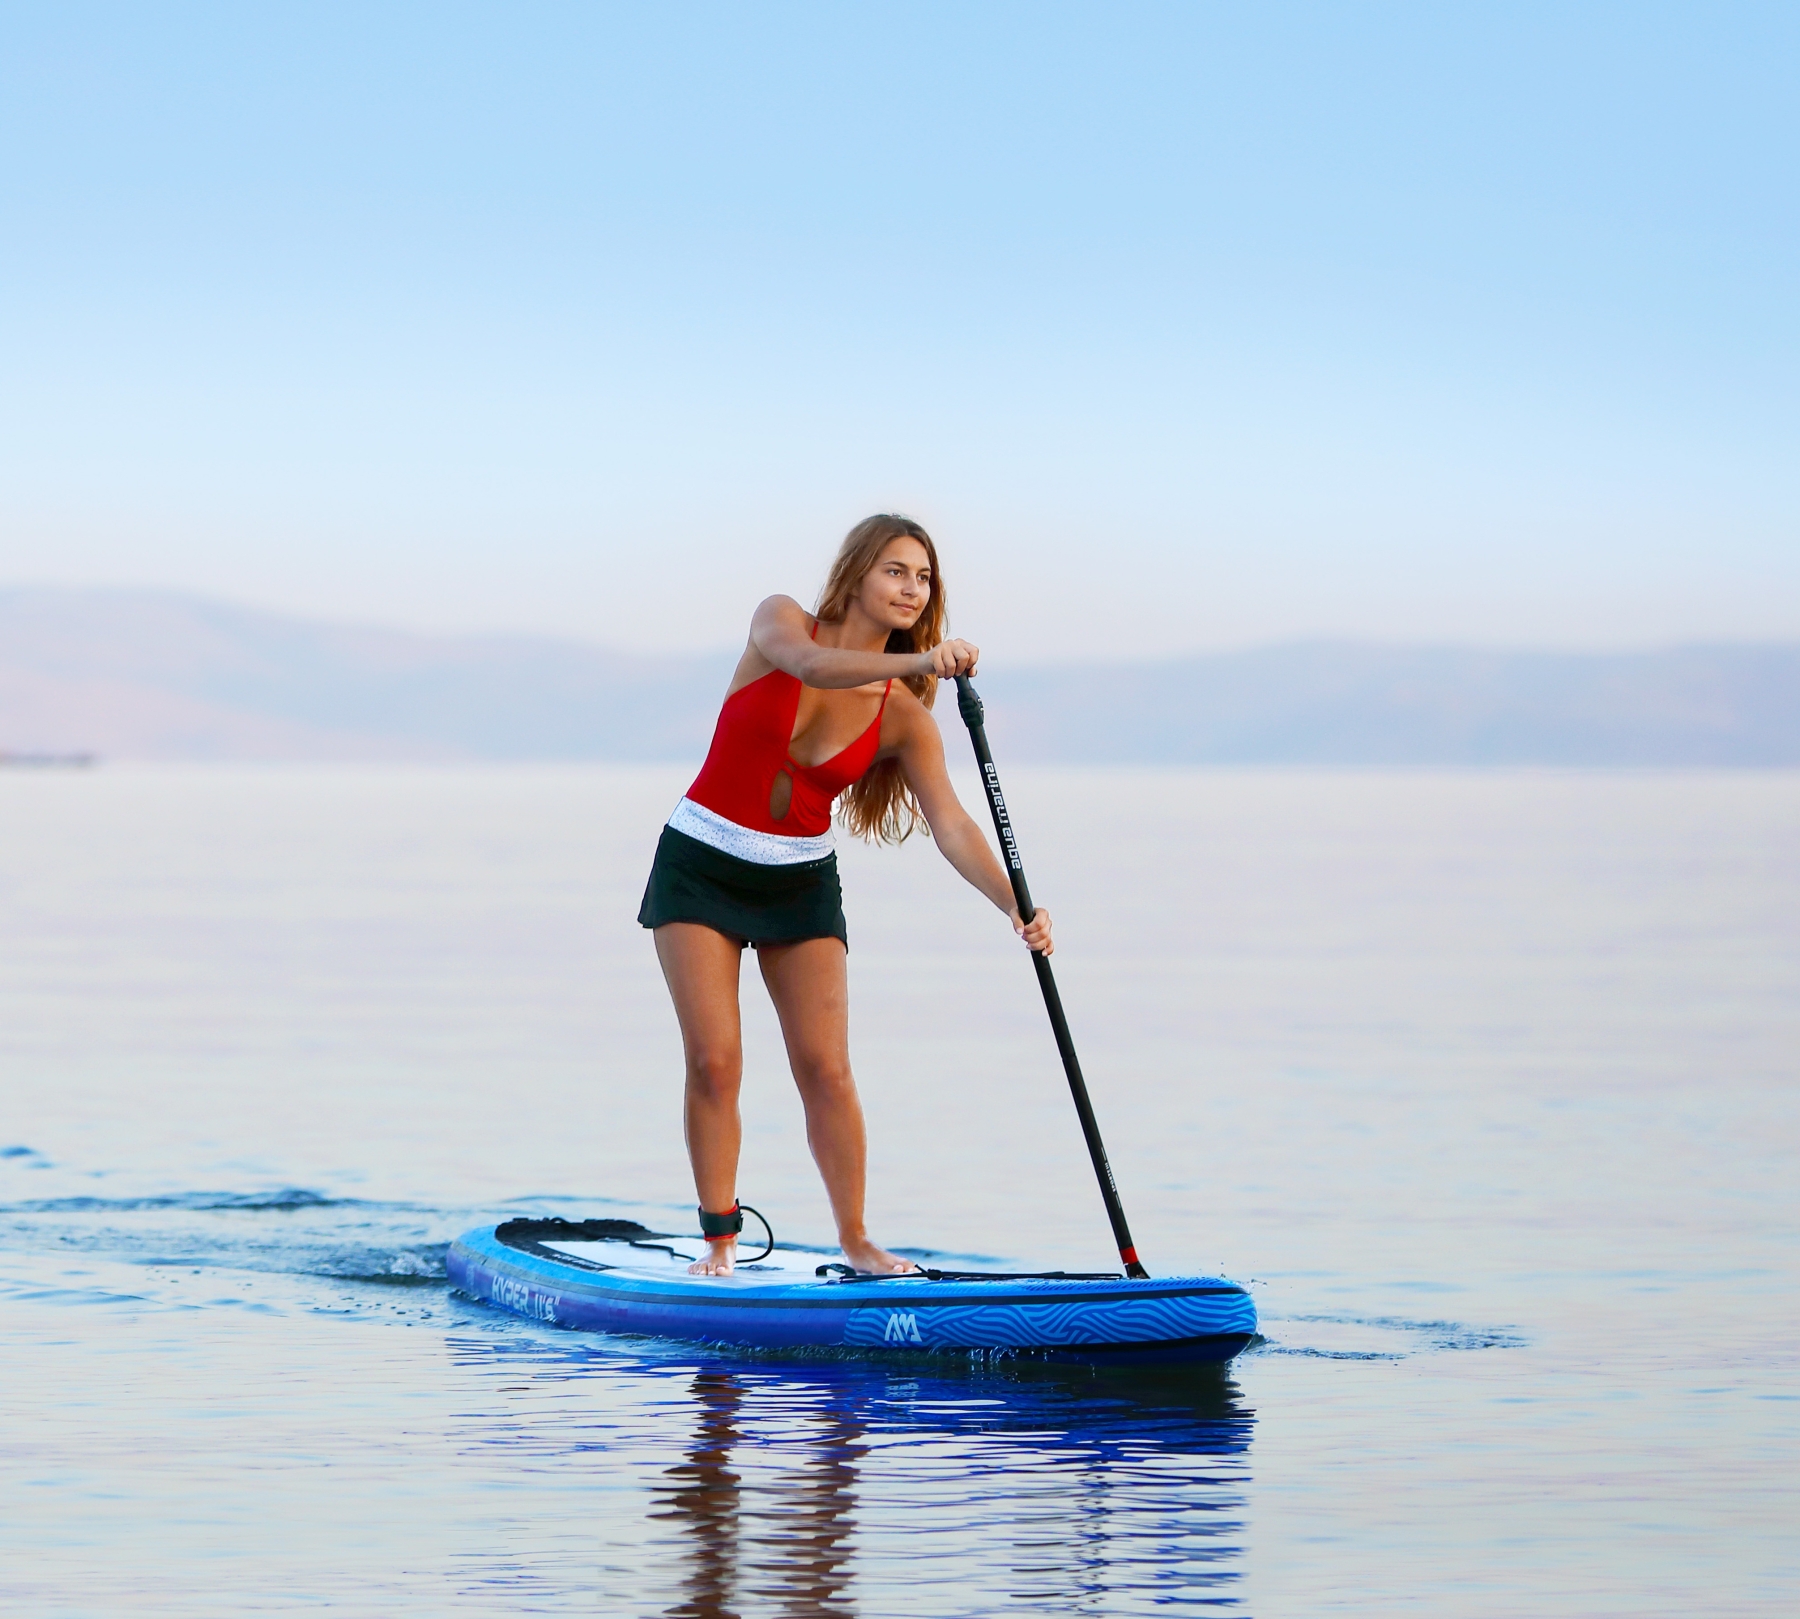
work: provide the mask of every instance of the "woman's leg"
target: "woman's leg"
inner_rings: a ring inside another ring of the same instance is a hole
[[[864,1225],[866,1143],[863,1116],[849,1060],[846,948],[836,937],[760,947],[758,953],[763,976],[778,1013],[791,1066],[805,1108],[809,1144],[824,1181],[835,1218],[840,1245],[851,1264],[863,1271],[906,1271],[915,1267],[871,1243]]]
[[[684,1128],[699,1204],[711,1213],[733,1208],[742,1129],[738,1104],[742,1072],[741,1024],[738,994],[742,945],[711,928],[692,923],[667,923],[653,930],[657,952],[674,1004],[683,1039],[686,1071]],[[706,1256],[689,1268],[696,1274],[728,1274],[734,1266],[735,1238],[727,1238],[708,1243]]]

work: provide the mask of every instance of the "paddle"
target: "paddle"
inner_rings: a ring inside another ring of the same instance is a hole
[[[1032,952],[1033,963],[1117,1246],[1129,1277],[1143,1278],[1149,1275],[1138,1259],[1048,959],[1043,953]],[[958,706],[974,749],[1021,919],[1029,924],[1035,913],[1029,893],[1015,835],[985,735],[983,706],[968,676],[957,676]]]

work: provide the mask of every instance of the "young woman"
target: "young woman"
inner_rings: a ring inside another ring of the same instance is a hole
[[[738,992],[742,949],[754,945],[805,1109],[809,1144],[825,1184],[845,1258],[860,1271],[891,1273],[915,1268],[871,1242],[864,1224],[866,1137],[848,1052],[847,933],[831,829],[832,804],[842,794],[847,827],[872,840],[899,843],[924,820],[940,850],[960,874],[1005,913],[1030,949],[1051,951],[1051,922],[1044,909],[1022,925],[1006,875],[983,833],[958,802],[945,770],[942,738],[930,713],[940,679],[976,672],[978,648],[944,637],[946,601],[933,540],[919,524],[883,514],[858,523],[841,546],[813,616],[787,596],[772,596],[757,608],[703,768],[662,832],[639,918],[651,930],[683,1035],[686,1065],[685,1130],[708,1252],[690,1268],[695,1274],[729,1274],[742,1221],[735,1184],[741,1137],[738,1103],[742,1066]]]

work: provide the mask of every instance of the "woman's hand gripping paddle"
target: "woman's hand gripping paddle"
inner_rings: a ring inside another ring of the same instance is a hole
[[[1114,1236],[1127,1276],[1144,1279],[1148,1273],[1138,1259],[1067,1023],[1048,958],[1035,950],[1032,959]],[[1025,878],[1016,839],[985,735],[983,706],[968,676],[955,676],[960,712],[971,739],[1021,920],[1029,924],[1035,913]]]

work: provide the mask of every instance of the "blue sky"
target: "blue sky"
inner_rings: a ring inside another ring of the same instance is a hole
[[[769,590],[809,596],[842,529],[870,509],[907,509],[940,535],[957,628],[1004,656],[1139,655],[1311,635],[1586,647],[1800,635],[1796,165],[1800,10],[1788,5],[43,5],[0,10],[0,582],[149,583],[315,614],[434,628],[536,629],[638,647],[722,646]]]

